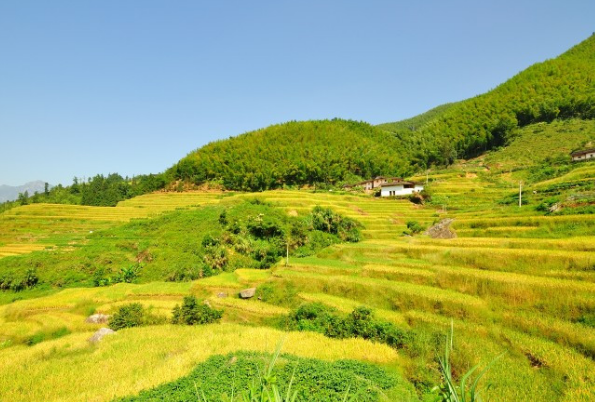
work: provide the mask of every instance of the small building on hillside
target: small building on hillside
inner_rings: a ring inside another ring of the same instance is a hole
[[[346,189],[351,189],[361,186],[366,191],[371,191],[382,186],[384,184],[391,182],[399,182],[404,180],[396,177],[388,178],[381,176],[379,176],[372,179],[357,183],[343,186]]]
[[[595,160],[595,149],[585,149],[587,150],[582,150],[573,152],[571,153],[572,161],[580,161],[591,160]]]
[[[414,182],[406,181],[401,181],[386,183],[381,186],[381,197],[386,197],[403,196],[410,195],[414,193],[421,192],[424,188],[422,184]]]

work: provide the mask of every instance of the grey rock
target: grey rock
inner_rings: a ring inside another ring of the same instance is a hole
[[[455,219],[446,218],[448,219],[444,219],[428,229],[424,234],[436,239],[448,239],[457,238],[456,233],[450,230],[450,226]]]
[[[86,323],[95,324],[103,324],[108,322],[110,316],[109,315],[101,314],[94,314],[90,316],[85,320]]]
[[[559,203],[554,203],[549,209],[549,211],[553,213],[556,212],[560,211],[562,208],[561,204]]]
[[[240,298],[244,299],[248,299],[253,297],[255,296],[256,288],[247,288],[249,289],[245,289],[240,292]]]
[[[89,342],[94,343],[101,341],[105,336],[115,334],[115,331],[112,330],[104,327],[105,328],[101,328],[97,331],[94,334],[90,339],[89,337]]]

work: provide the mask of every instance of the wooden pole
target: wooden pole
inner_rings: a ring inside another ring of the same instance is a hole
[[[520,181],[519,184],[519,208],[521,208],[522,204],[522,181]]]
[[[284,266],[288,267],[289,265],[289,238],[286,243],[286,265]]]

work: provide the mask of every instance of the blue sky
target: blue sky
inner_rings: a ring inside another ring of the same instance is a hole
[[[491,89],[532,64],[556,56],[595,32],[595,2],[591,0],[491,1],[308,1],[151,1],[7,0],[0,2],[0,184],[18,185],[35,179],[70,185],[72,178],[115,172],[125,175],[162,172],[187,153],[207,143],[280,122],[338,117],[366,121],[375,124],[410,117],[443,103],[468,98]]]

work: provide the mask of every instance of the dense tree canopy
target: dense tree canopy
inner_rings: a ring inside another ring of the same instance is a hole
[[[175,180],[189,180],[198,184],[208,181],[220,181],[227,189],[256,191],[281,187],[285,185],[314,185],[318,183],[334,185],[347,180],[356,180],[381,175],[403,174],[409,172],[409,163],[400,142],[391,134],[365,123],[335,119],[331,120],[298,122],[290,122],[247,133],[228,140],[213,142],[191,153],[168,171],[168,176]]]
[[[557,119],[577,118],[582,119],[595,119],[595,35],[591,37],[557,58],[533,65],[490,92],[458,103],[445,105],[418,117],[401,122],[384,124],[379,127],[392,132],[402,140],[413,156],[412,160],[413,164],[424,165],[431,163],[447,163],[452,156],[465,157],[476,156],[490,149],[506,144],[517,128],[540,122],[550,122]]]

